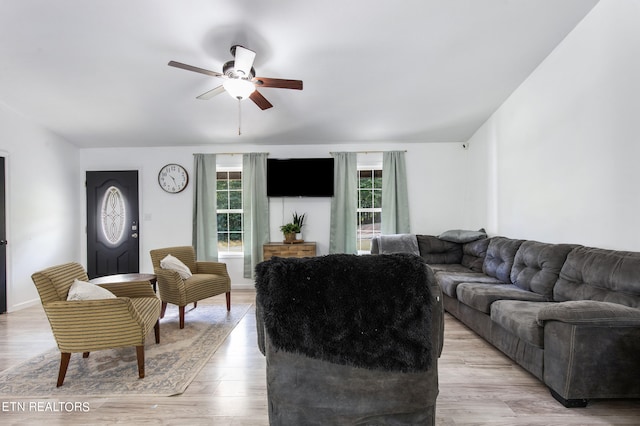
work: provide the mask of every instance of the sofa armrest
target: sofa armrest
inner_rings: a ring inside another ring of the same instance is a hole
[[[638,375],[638,353],[640,353],[640,319],[636,309],[617,304],[585,300],[558,303],[554,308],[542,313],[540,321],[544,321],[544,361],[543,381],[551,390],[553,396],[565,406],[576,404],[583,405],[589,399],[636,397],[640,394],[640,383],[637,379]]]
[[[537,321],[539,325],[543,326],[545,321],[558,321],[576,325],[628,326],[640,326],[640,309],[630,307],[614,303],[586,300],[580,301],[572,301],[562,302],[545,307],[540,310],[537,316]]]
[[[166,282],[176,286],[183,286],[184,281],[178,272],[174,270],[158,268],[155,268],[154,272],[157,278],[157,283],[159,286],[161,282]]]
[[[185,298],[186,290],[184,281],[176,271],[167,269],[158,268],[154,268],[154,272],[157,277],[157,286],[159,290],[161,301],[175,304],[179,306],[183,306],[186,305],[186,296]]]
[[[196,271],[193,273],[204,274],[213,274],[217,275],[228,276],[227,268],[225,263],[220,262],[206,261],[196,261]]]
[[[434,348],[437,354],[438,358],[441,356],[443,350],[444,340],[444,309],[442,292],[439,286],[431,286],[431,290],[433,299],[432,306],[432,331],[434,338]]]
[[[59,301],[47,303],[44,307],[59,348],[63,352],[84,352],[117,347],[141,345],[144,341],[144,337],[138,314],[127,297],[119,297],[110,299],[70,301]]]
[[[441,289],[436,280],[433,270],[428,266],[426,267],[427,273],[427,282],[429,286],[432,299],[432,318],[431,318],[433,345],[439,359],[442,353],[444,342],[444,313],[443,294]]]
[[[263,310],[262,303],[256,298],[256,316],[257,339],[258,347],[261,353],[266,356],[266,340],[265,327],[263,315]]]

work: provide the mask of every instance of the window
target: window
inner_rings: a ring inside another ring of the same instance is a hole
[[[358,195],[357,214],[357,247],[358,253],[370,253],[372,238],[381,234],[382,190],[382,169],[379,167],[358,168],[358,186],[357,191]]]
[[[218,253],[243,253],[243,216],[242,193],[242,171],[233,169],[222,169],[218,168],[216,176],[216,204],[218,248]]]

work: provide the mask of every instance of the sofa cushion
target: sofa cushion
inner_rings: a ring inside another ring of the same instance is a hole
[[[489,315],[492,303],[498,300],[516,300],[531,301],[535,302],[544,301],[544,297],[538,294],[524,290],[512,284],[497,284],[473,283],[463,282],[458,285],[456,291],[457,299],[462,303],[468,306]]]
[[[524,241],[520,246],[516,254],[510,277],[513,284],[525,290],[534,292],[544,296],[547,301],[553,300],[553,288],[558,278],[558,276],[569,252],[577,246],[568,244],[550,244],[533,241]]]
[[[440,287],[443,293],[456,299],[457,295],[456,291],[459,284],[465,282],[477,282],[493,284],[505,284],[493,277],[490,277],[482,273],[476,272],[469,272],[441,271],[435,274],[436,281]]]
[[[559,279],[554,287],[554,301],[591,300],[616,303],[636,308],[640,308],[640,252],[617,251],[579,246],[575,248],[569,253],[560,273]]]
[[[416,236],[420,254],[427,264],[460,264],[462,257],[462,247],[460,244],[443,240],[431,235],[418,235]]]
[[[456,273],[472,273],[477,274],[477,273],[466,267],[461,264],[431,264],[427,265],[436,273],[439,272]]]
[[[462,257],[461,264],[475,272],[482,272],[484,260],[486,256],[487,249],[491,240],[487,238],[480,239],[463,244],[462,249]]]
[[[94,284],[76,279],[75,279],[69,290],[67,298],[68,301],[77,300],[95,300],[116,298],[115,294],[104,288]]]
[[[554,302],[535,302],[511,300],[501,300],[493,303],[490,310],[491,320],[512,334],[528,343],[541,348],[544,346],[544,328],[538,324],[537,317],[540,310],[547,306],[555,304]]]
[[[517,240],[504,237],[494,237],[490,239],[483,265],[483,272],[487,275],[492,276],[506,283],[511,283],[510,276],[516,253],[523,240]]]
[[[192,275],[190,268],[181,261],[181,260],[170,254],[168,254],[160,261],[160,265],[162,269],[174,270],[179,274],[181,278],[186,279],[190,278]]]

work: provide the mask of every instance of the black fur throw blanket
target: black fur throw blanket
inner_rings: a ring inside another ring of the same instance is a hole
[[[431,296],[427,280],[426,264],[419,256],[407,254],[363,255],[334,254],[319,257],[301,258],[274,258],[256,265],[257,302],[262,306],[265,329],[276,348],[339,364],[390,371],[424,371],[429,368],[432,355],[431,332]]]

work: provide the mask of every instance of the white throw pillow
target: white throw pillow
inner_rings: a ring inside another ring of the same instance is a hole
[[[193,276],[189,268],[182,262],[177,258],[169,254],[160,261],[161,268],[165,269],[174,270],[179,273],[182,279],[187,279]]]
[[[116,298],[116,296],[108,290],[97,285],[76,279],[69,290],[67,299],[68,301],[75,300],[90,300],[107,299]]]

